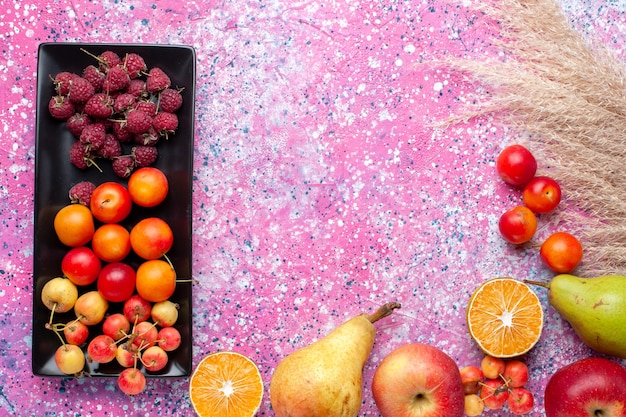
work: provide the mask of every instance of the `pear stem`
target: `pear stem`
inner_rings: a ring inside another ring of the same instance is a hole
[[[525,280],[522,282],[529,284],[540,286],[546,288],[550,289],[550,285],[551,284],[542,282],[530,280]]]
[[[395,309],[401,308],[401,304],[396,302],[390,302],[383,305],[376,311],[372,314],[367,316],[368,320],[372,323],[374,323],[379,320],[392,314]]]

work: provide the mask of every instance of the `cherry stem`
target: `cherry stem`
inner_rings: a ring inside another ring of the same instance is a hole
[[[374,323],[379,320],[392,314],[395,309],[401,308],[401,304],[396,302],[390,302],[383,305],[376,311],[372,314],[367,316],[368,320],[372,323]]]

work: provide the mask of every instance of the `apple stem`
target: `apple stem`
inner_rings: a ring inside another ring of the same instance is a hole
[[[523,282],[527,284],[530,284],[539,286],[550,289],[550,285],[551,284],[542,282],[530,280],[524,280]]]
[[[401,304],[396,302],[390,302],[383,305],[376,311],[372,314],[367,316],[368,320],[372,323],[374,323],[379,320],[392,314],[395,309],[401,308]]]
[[[50,315],[48,324],[51,325],[52,325],[53,318],[56,308],[58,304],[59,303],[55,302],[52,307]]]
[[[65,346],[66,344],[64,340],[61,336],[57,330],[54,330],[54,332],[60,340],[62,344],[62,346]]]

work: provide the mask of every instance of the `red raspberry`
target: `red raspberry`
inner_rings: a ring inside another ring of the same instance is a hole
[[[52,97],[48,103],[48,107],[49,111],[53,118],[60,120],[66,120],[72,116],[76,111],[75,107],[71,101],[64,96],[57,95]]]
[[[130,78],[134,79],[140,76],[142,72],[146,71],[147,67],[143,58],[139,55],[135,53],[129,53],[124,57],[123,65],[126,69]]]
[[[101,148],[97,152],[98,156],[108,159],[112,159],[115,157],[121,156],[122,152],[122,147],[119,141],[114,134],[107,133],[103,144]]]
[[[167,138],[169,134],[174,133],[178,127],[178,116],[174,113],[164,112],[160,112],[153,118],[153,126],[156,131]]]
[[[89,99],[85,105],[84,111],[91,117],[104,119],[113,116],[113,100],[108,94],[102,93],[96,93]]]
[[[181,107],[183,100],[181,92],[177,90],[171,88],[167,88],[160,92],[158,101],[160,110],[162,111],[174,113]]]
[[[113,108],[116,113],[123,113],[130,109],[134,107],[136,103],[136,98],[133,94],[123,93],[116,97]]]
[[[138,134],[134,136],[134,142],[139,145],[148,146],[154,146],[160,141],[160,136],[152,126],[147,132],[142,134]]]
[[[153,94],[170,87],[171,81],[168,75],[161,69],[156,66],[149,71],[146,82],[146,87],[148,92]]]
[[[84,113],[80,112],[76,113],[66,120],[66,125],[67,129],[76,137],[80,137],[81,132],[85,126],[92,123],[92,121],[90,117]]]
[[[125,89],[128,85],[130,81],[130,78],[125,68],[120,65],[118,65],[109,69],[106,74],[102,87],[103,91],[111,93]]]
[[[88,65],[83,71],[83,78],[87,79],[94,87],[97,92],[102,90],[102,86],[104,81],[105,75],[100,69],[93,65]]]
[[[69,154],[70,162],[78,168],[83,170],[92,165],[92,159],[90,154],[85,144],[77,140],[70,145]]]
[[[113,133],[119,142],[129,142],[134,136],[128,129],[125,121],[115,121],[112,126]]]
[[[134,158],[126,154],[126,156],[121,156],[113,159],[112,166],[114,173],[118,176],[122,178],[128,178],[133,171],[135,167]]]
[[[131,153],[134,158],[136,166],[140,167],[144,167],[152,165],[156,160],[158,156],[158,151],[156,147],[152,146],[138,146],[132,148]]]
[[[115,52],[107,50],[100,54],[97,58],[100,63],[100,68],[104,73],[109,69],[118,65],[121,63],[121,59]]]
[[[76,76],[71,80],[68,94],[68,98],[74,103],[86,103],[91,96],[95,93],[95,89],[93,85],[86,79],[82,77]]]
[[[71,203],[78,204],[82,204],[88,207],[90,206],[90,202],[91,196],[96,187],[92,182],[86,181],[81,181],[70,188],[69,192],[69,196]]]
[[[64,71],[57,74],[53,79],[54,88],[58,95],[64,96],[68,94],[70,85],[73,78],[78,76],[76,74],[66,71]]]
[[[135,108],[135,109],[140,110],[152,116],[156,115],[157,113],[157,106],[154,102],[142,100],[141,100],[136,103]]]
[[[148,96],[146,88],[146,84],[144,80],[138,79],[132,79],[126,89],[126,92],[138,98],[143,98]]]
[[[134,109],[128,112],[126,120],[128,130],[132,133],[137,134],[145,133],[149,130],[152,125],[152,117],[148,114],[143,111]]]
[[[106,137],[106,130],[104,124],[100,123],[93,123],[84,127],[84,128],[80,135],[79,140],[86,146],[89,151],[96,151],[101,148],[104,144]]]

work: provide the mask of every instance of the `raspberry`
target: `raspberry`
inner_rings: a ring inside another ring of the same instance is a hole
[[[146,88],[146,82],[140,79],[132,79],[126,89],[126,92],[138,98],[143,98],[148,96]]]
[[[143,111],[148,114],[152,116],[156,115],[157,111],[157,106],[154,102],[142,100],[136,103],[135,109]]]
[[[171,86],[171,81],[168,75],[161,69],[156,66],[149,71],[146,82],[146,87],[148,92],[153,93],[163,90]]]
[[[116,97],[113,108],[116,113],[123,113],[135,106],[136,101],[136,97],[134,95],[127,93],[122,93]]]
[[[146,146],[154,146],[158,143],[160,139],[159,135],[152,126],[147,132],[140,134],[135,135],[134,138],[135,143]]]
[[[118,176],[122,178],[128,178],[133,171],[135,167],[134,158],[126,154],[126,156],[121,156],[113,159],[112,166],[114,173]]]
[[[89,151],[96,151],[101,148],[104,144],[106,137],[106,131],[105,126],[101,123],[93,123],[84,127],[84,128],[80,135],[79,140],[86,146]]]
[[[74,141],[70,147],[69,152],[69,157],[72,164],[78,168],[83,170],[92,165],[91,156],[86,146],[80,141]]]
[[[71,101],[64,96],[57,95],[52,97],[49,102],[48,107],[49,111],[53,118],[60,120],[66,120],[72,116],[75,112],[75,107]]]
[[[178,127],[178,118],[175,113],[164,112],[160,112],[153,118],[153,126],[156,131],[167,138],[169,133],[174,133]]]
[[[180,91],[170,88],[165,88],[159,95],[159,102],[158,100],[160,110],[163,111],[173,113],[177,111],[181,107],[183,100],[182,96]]]
[[[96,91],[101,91],[105,76],[105,74],[93,65],[88,65],[83,71],[83,78],[87,79],[94,87]]]
[[[136,166],[140,167],[144,167],[152,165],[156,160],[158,156],[158,150],[153,146],[137,146],[132,148],[131,153],[134,158]]]
[[[102,88],[103,88],[103,91],[111,93],[122,90],[127,87],[130,81],[130,78],[125,68],[120,65],[118,65],[109,69],[106,73]]]
[[[68,98],[74,103],[83,103],[87,102],[90,97],[95,93],[95,89],[93,85],[86,79],[82,77],[76,76],[71,80],[68,94]]]
[[[90,206],[90,202],[91,196],[96,187],[92,182],[86,181],[81,181],[70,188],[69,192],[69,196],[71,203],[78,204],[82,204],[88,207]]]
[[[152,125],[152,117],[143,111],[134,109],[128,112],[126,120],[128,130],[132,133],[137,134],[145,133],[149,130]]]
[[[128,129],[125,121],[115,121],[112,126],[113,133],[119,142],[129,142],[134,136]]]
[[[143,58],[139,55],[135,53],[129,53],[124,57],[123,65],[126,69],[130,78],[134,79],[140,76],[142,72],[146,71],[147,67]]]
[[[113,113],[113,100],[108,94],[102,93],[96,93],[89,99],[85,105],[84,111],[91,117],[104,119],[110,117]]]
[[[122,147],[119,141],[114,134],[108,133],[107,132],[104,142],[102,146],[98,151],[98,156],[103,158],[112,159],[121,155],[122,153]]]
[[[53,79],[54,88],[58,95],[64,96],[68,94],[70,85],[73,78],[78,76],[76,74],[66,71],[64,71],[57,74]]]
[[[81,132],[85,126],[92,123],[92,121],[90,117],[84,113],[78,112],[73,115],[67,119],[66,124],[67,129],[76,137],[80,137]]]
[[[118,65],[121,63],[121,59],[115,52],[107,50],[100,54],[97,58],[100,63],[100,68],[104,73],[109,69]]]

